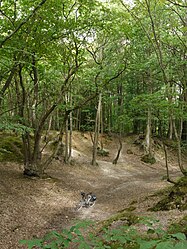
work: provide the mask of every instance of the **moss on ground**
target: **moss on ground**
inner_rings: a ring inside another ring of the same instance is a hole
[[[183,210],[187,210],[187,176],[183,177],[172,187],[166,193],[164,197],[153,207],[148,210],[150,211],[155,211],[176,209],[176,208],[182,211]]]
[[[0,133],[0,161],[3,162],[5,161],[10,162],[12,161],[17,162],[22,162],[23,160],[23,151],[21,138],[12,133]]]
[[[155,160],[154,156],[148,154],[143,156],[142,155],[141,161],[142,161],[146,163],[152,164],[156,163],[156,158]]]
[[[139,219],[136,215],[131,212],[125,211],[127,210],[121,210],[123,211],[119,211],[119,212],[108,219],[104,221],[103,220],[101,224],[102,226],[102,230],[103,228],[107,228],[110,227],[115,221],[115,223],[119,221],[123,222],[122,223],[127,225],[130,226],[137,223],[139,220]]]

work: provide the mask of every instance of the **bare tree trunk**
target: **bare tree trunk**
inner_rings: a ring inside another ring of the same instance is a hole
[[[72,113],[71,111],[70,115],[69,128],[70,126],[69,137],[69,150],[68,159],[68,163],[71,159],[72,155],[72,134],[73,130],[72,117]]]
[[[121,81],[117,86],[118,98],[118,116],[121,117],[119,116],[123,115],[123,87]],[[118,126],[119,134],[118,138],[119,142],[119,146],[118,151],[116,157],[113,161],[113,164],[117,164],[122,148],[121,133],[122,135],[122,125],[119,119],[118,122]]]
[[[1,106],[2,103],[1,103],[3,99],[3,97],[6,91],[9,87],[15,74],[17,69],[17,65],[15,64],[10,71],[10,73],[4,85],[0,90],[0,108]]]
[[[101,92],[99,95],[99,99],[97,112],[96,116],[95,127],[94,139],[93,148],[92,161],[91,163],[94,167],[97,163],[96,162],[97,153],[98,141],[100,126],[100,119],[101,107],[101,103],[102,97]]]
[[[113,161],[114,162],[112,163],[116,165],[118,161],[122,148],[121,133],[118,138],[119,142],[119,146],[118,151],[116,157]]]
[[[100,148],[102,152],[104,150],[103,139],[103,112],[102,103],[101,105],[100,120],[100,132],[101,130],[100,138],[100,142],[101,148]]]
[[[163,146],[165,157],[165,164],[166,168],[167,180],[168,182],[176,184],[175,183],[175,182],[171,180],[169,173],[168,160],[168,155],[166,146],[163,141]]]
[[[34,94],[32,104],[31,110],[32,116],[32,123],[34,128],[38,127],[37,126],[37,120],[38,122],[37,115],[37,108],[38,100],[38,96],[39,86],[38,88],[39,81],[38,76],[37,65],[35,55],[34,53],[32,56],[32,74],[30,74],[30,75],[32,79],[34,84],[33,88],[34,90]]]
[[[64,162],[67,163],[68,161],[69,147],[69,132],[68,128],[69,124],[68,118],[67,117],[65,124],[65,151]]]
[[[48,135],[51,129],[53,117],[52,114],[49,119],[48,127],[47,132]]]
[[[169,139],[172,140],[173,138],[173,121],[171,116],[170,115],[169,122]]]
[[[70,112],[69,117],[69,149],[68,158],[68,162],[70,162],[72,155],[72,138],[73,122],[73,114],[74,113]],[[70,107],[72,108],[72,93],[71,91],[72,87],[70,90],[70,95],[69,99],[70,103]]]
[[[66,118],[65,123],[65,153],[64,162],[67,163],[70,161],[72,152],[72,110]],[[72,100],[71,89],[69,94],[67,94],[66,99],[66,104],[70,105],[70,108],[72,108]]]
[[[148,155],[152,155],[151,140],[151,111],[149,107],[148,109],[147,118],[147,122],[146,135],[145,139],[144,144],[145,153]]]
[[[181,133],[180,131],[178,135],[178,132],[176,128],[175,122],[173,119],[173,125],[175,136],[177,142],[178,156],[178,162],[180,170],[183,174],[183,175],[187,176],[187,172],[184,168],[182,164],[182,159],[181,144],[181,139],[179,134],[181,134]]]

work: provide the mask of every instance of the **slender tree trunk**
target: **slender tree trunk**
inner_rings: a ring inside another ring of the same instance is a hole
[[[181,137],[182,141],[186,143],[187,143],[187,122],[185,119],[182,123],[182,128],[181,133],[182,131]],[[183,100],[186,106],[187,104],[187,79],[185,78],[184,86],[183,95]],[[185,65],[186,69],[186,71],[184,70],[185,71],[184,76],[185,74],[187,78],[187,72],[186,74],[187,69],[187,65]],[[184,105],[184,111],[182,112],[187,111],[187,109]]]
[[[101,104],[100,119],[100,132],[101,130],[100,137],[100,142],[101,148],[100,148],[102,152],[104,150],[103,139],[103,113],[102,102]]]
[[[183,175],[187,176],[187,172],[184,168],[182,164],[182,156],[181,147],[181,143],[180,134],[179,136],[180,132],[178,133],[177,129],[176,128],[175,121],[173,121],[173,125],[175,136],[177,142],[178,154],[178,162],[180,170],[183,174]]]
[[[66,121],[65,122],[65,153],[64,162],[66,163],[70,162],[71,158],[72,150],[72,110],[67,117]],[[66,104],[70,105],[70,108],[72,108],[72,100],[71,89],[69,94],[67,94],[66,99]]]
[[[49,134],[50,131],[52,126],[53,117],[52,114],[49,118],[48,126],[47,130],[47,134]]]
[[[69,124],[68,118],[67,117],[65,124],[65,151],[64,162],[67,163],[68,162],[69,148],[69,132],[68,128]]]
[[[163,141],[163,146],[165,157],[165,164],[166,168],[167,180],[168,182],[176,184],[175,183],[175,182],[171,180],[169,173],[168,160],[168,155],[166,146],[164,142]]]
[[[123,89],[122,82],[121,80],[117,87],[118,97],[118,116],[119,118],[122,114],[123,116]],[[122,148],[121,133],[122,135],[122,125],[119,119],[118,121],[118,125],[119,137],[118,135],[119,146],[118,151],[116,157],[113,161],[113,164],[117,164]]]
[[[183,95],[184,97],[183,98],[186,106],[187,104],[187,65],[185,62],[183,66],[182,66],[184,78],[183,76]],[[182,136],[181,137],[184,142],[187,143],[187,122],[185,119],[183,122]],[[187,39],[187,13],[186,11],[186,15],[183,22],[184,27],[185,31],[184,34],[184,38]],[[187,53],[186,49],[184,49],[183,60],[186,61],[187,59]],[[187,4],[187,0],[185,2],[186,6]],[[187,108],[185,108],[185,111],[187,111]]]
[[[151,112],[150,108],[148,108],[147,119],[147,123],[146,134],[144,144],[145,153],[148,155],[152,155],[152,151],[151,140]]]
[[[118,137],[119,145],[118,151],[116,157],[113,161],[113,165],[114,163],[116,165],[118,161],[122,148],[121,133]]]
[[[97,151],[98,145],[98,141],[100,126],[100,118],[101,108],[101,104],[102,96],[100,92],[99,97],[98,108],[97,110],[95,124],[95,128],[94,139],[93,148],[92,161],[91,163],[94,167],[97,163],[96,164]]]
[[[169,118],[169,139],[172,140],[173,138],[173,121],[171,115]]]
[[[37,120],[38,122],[37,115],[37,108],[38,100],[39,88],[38,84],[39,85],[38,73],[37,69],[37,65],[35,55],[34,53],[32,56],[32,69],[33,75],[31,75],[31,77],[33,81],[34,87],[33,85],[34,89],[33,87],[34,91],[34,94],[32,106],[31,111],[32,109],[32,119],[33,127],[37,128]]]
[[[69,133],[69,148],[68,161],[70,161],[72,156],[72,138],[73,128],[72,119],[72,115],[73,115],[71,111],[70,115],[69,120],[70,118],[69,127],[70,127],[69,130],[70,128]]]
[[[3,97],[6,91],[9,87],[15,74],[17,69],[17,65],[14,65],[11,70],[9,75],[3,87],[1,88],[0,93],[0,107],[1,109],[1,105],[2,103]]]

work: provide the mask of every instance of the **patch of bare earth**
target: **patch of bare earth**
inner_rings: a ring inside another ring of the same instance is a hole
[[[136,208],[134,212],[140,215],[150,215],[158,218],[166,225],[175,219],[180,219],[184,213],[177,210],[153,213],[147,212],[147,208],[151,206],[157,201],[158,197],[153,197],[152,194],[170,184],[162,179],[165,173],[164,159],[162,153],[157,155],[157,163],[150,165],[141,162],[140,158],[141,152],[132,142],[129,138],[124,139],[121,156],[117,165],[111,163],[115,156],[118,145],[111,140],[105,138],[104,142],[105,148],[110,151],[109,157],[102,157],[98,158],[98,166],[90,166],[92,149],[92,145],[89,134],[85,134],[75,133],[73,141],[74,141],[73,160],[71,165],[64,165],[59,161],[55,161],[48,170],[48,174],[53,178],[39,180],[35,178],[31,179],[23,176],[21,168],[18,164],[10,163],[0,163],[0,249],[9,249],[26,248],[18,244],[20,239],[30,239],[34,237],[40,237],[50,230],[60,230],[70,225],[78,219],[90,219],[98,221],[106,218],[120,210],[127,208],[133,201]],[[94,192],[98,198],[95,206],[89,209],[83,209],[79,211],[75,211],[75,206],[78,202],[80,198],[80,191],[90,192]],[[180,173],[174,159],[171,158],[170,163],[171,176],[176,178]],[[130,154],[126,153],[128,149],[132,152]]]

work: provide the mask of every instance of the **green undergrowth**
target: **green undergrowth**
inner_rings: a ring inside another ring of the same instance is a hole
[[[22,142],[20,137],[12,133],[0,133],[0,161],[3,162],[3,161],[10,162],[12,161],[17,162],[22,162],[23,160],[23,155]]]
[[[149,211],[171,210],[176,208],[182,211],[185,210],[187,210],[187,176],[183,177],[175,184],[171,187],[165,191],[164,196],[162,199],[151,208],[150,207]]]
[[[187,248],[187,242],[185,233],[181,232],[180,230],[176,232],[174,230],[170,231],[167,231],[161,227],[158,220],[154,220],[150,218],[144,217],[140,217],[135,219],[135,224],[127,225],[128,222],[124,222],[116,224],[116,219],[123,221],[123,218],[127,216],[125,212],[117,217],[108,220],[108,222],[103,223],[102,230],[99,223],[99,229],[98,227],[98,223],[83,221],[73,226],[68,229],[64,229],[60,232],[53,231],[47,234],[42,238],[33,239],[29,240],[23,240],[19,243],[26,245],[28,249],[59,249],[66,248],[89,249],[93,248],[98,249],[167,249],[183,249]]]

